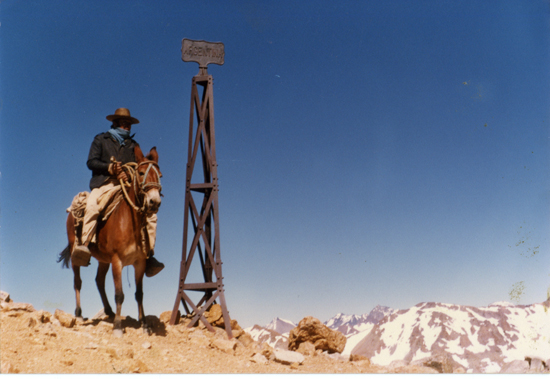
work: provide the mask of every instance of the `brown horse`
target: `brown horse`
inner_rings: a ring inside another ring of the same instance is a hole
[[[158,167],[158,154],[154,146],[145,158],[140,148],[136,146],[134,150],[137,163],[124,165],[123,169],[128,173],[130,187],[125,191],[125,201],[121,201],[106,221],[97,222],[97,243],[91,243],[89,247],[93,257],[99,262],[96,278],[96,282],[104,308],[104,313],[110,317],[115,316],[113,326],[115,335],[122,336],[121,309],[124,298],[122,283],[122,270],[124,266],[134,265],[136,289],[135,296],[138,306],[139,320],[144,331],[150,333],[145,318],[143,306],[143,289],[142,282],[146,266],[146,252],[143,251],[141,230],[145,224],[147,214],[158,212],[161,201],[160,171]],[[70,212],[66,222],[69,245],[60,253],[58,261],[68,268],[71,255],[76,236],[75,231],[75,219]],[[109,303],[105,291],[105,278],[111,264],[115,288],[116,316]],[[71,262],[74,273],[74,287],[76,295],[76,305],[75,316],[82,317],[82,312],[80,305],[80,293],[82,282],[80,275],[80,266],[76,266]]]

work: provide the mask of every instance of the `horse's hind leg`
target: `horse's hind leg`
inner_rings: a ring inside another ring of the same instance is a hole
[[[107,316],[112,317],[115,315],[109,303],[105,290],[105,281],[107,273],[109,269],[110,265],[109,263],[105,263],[99,262],[97,274],[95,279],[96,283],[104,308],[104,312]]]
[[[73,270],[74,274],[74,287],[76,298],[76,303],[75,316],[78,317],[82,317],[81,303],[80,298],[80,294],[82,283],[82,282],[80,274],[80,267],[78,266],[72,265]]]
[[[115,290],[116,316],[115,314],[113,329],[113,334],[118,337],[122,337],[123,333],[121,318],[121,312],[122,304],[124,300],[124,295],[122,285],[122,263],[119,258],[115,255],[112,261],[112,270],[114,282]]]
[[[140,323],[144,333],[151,334],[151,331],[147,324],[143,304],[143,280],[146,264],[145,258],[134,265],[135,276],[136,290],[135,296],[138,306],[138,314]]]

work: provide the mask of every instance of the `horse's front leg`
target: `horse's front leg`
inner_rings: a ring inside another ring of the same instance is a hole
[[[108,300],[105,290],[105,281],[107,273],[109,269],[110,265],[109,263],[105,263],[99,262],[97,274],[95,279],[96,283],[104,308],[104,313],[109,317],[115,316],[114,312],[113,312]]]
[[[144,333],[151,334],[151,331],[147,324],[143,304],[143,279],[145,271],[146,263],[145,256],[140,260],[134,264],[135,278],[136,287],[135,298],[137,302],[138,306],[138,314],[140,323]]]
[[[115,289],[115,293],[116,313],[113,325],[113,334],[118,337],[122,337],[123,333],[122,325],[121,312],[122,304],[124,300],[124,296],[122,284],[122,270],[123,266],[120,260],[116,254],[112,261],[112,270],[114,282]]]
[[[80,266],[77,266],[73,264],[72,267],[74,274],[74,287],[76,299],[76,303],[75,316],[81,318],[82,316],[81,303],[80,298],[80,294],[82,283],[81,277],[80,274]]]

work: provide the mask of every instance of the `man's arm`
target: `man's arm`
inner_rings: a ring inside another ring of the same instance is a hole
[[[111,173],[109,170],[111,163],[102,161],[102,146],[101,141],[99,136],[96,136],[93,141],[89,153],[87,163],[87,167],[95,173],[105,175],[110,175]]]

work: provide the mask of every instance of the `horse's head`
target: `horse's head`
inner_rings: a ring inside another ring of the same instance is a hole
[[[137,144],[134,151],[138,165],[136,170],[137,174],[137,180],[139,185],[140,191],[144,194],[143,205],[144,210],[148,213],[156,213],[161,205],[161,188],[160,179],[162,176],[158,164],[158,154],[155,146],[151,149],[147,156],[144,157],[143,153]]]

